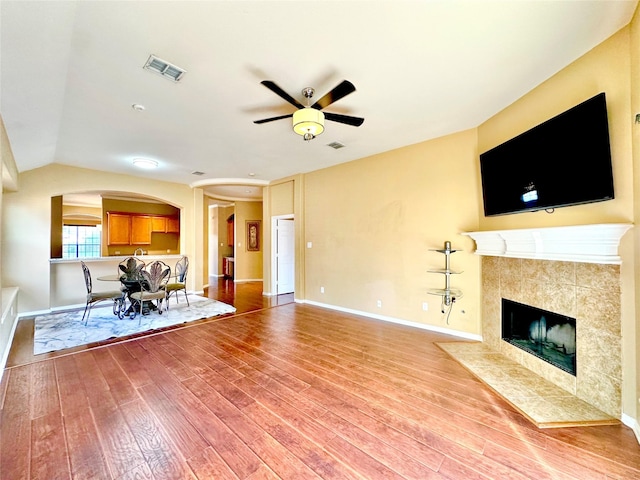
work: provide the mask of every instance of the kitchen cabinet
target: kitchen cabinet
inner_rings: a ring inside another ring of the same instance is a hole
[[[233,247],[234,245],[234,215],[231,215],[227,220],[227,245]]]
[[[131,215],[125,214],[107,212],[108,224],[108,245],[129,245],[131,236]]]
[[[108,246],[127,245],[150,245],[152,242],[151,233],[180,233],[180,224],[179,217],[156,215],[150,215],[131,213],[107,212],[108,223],[107,228]]]
[[[177,217],[166,217],[166,233],[180,233],[180,219]]]
[[[228,278],[233,279],[234,275],[234,260],[236,260],[232,257],[223,257],[223,274],[225,278]]]
[[[131,215],[131,234],[130,245],[146,245],[151,244],[152,222],[152,217],[145,215]]]
[[[178,217],[158,216],[151,216],[151,231],[155,233],[180,233],[180,222]]]
[[[166,217],[160,216],[152,216],[151,219],[151,226],[152,232],[160,232],[162,233],[166,232],[166,227],[167,221]]]

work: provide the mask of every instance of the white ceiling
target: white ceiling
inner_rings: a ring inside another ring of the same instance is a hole
[[[482,0],[402,1],[320,1],[61,1],[41,2],[0,0],[0,109],[20,172],[56,162],[58,163],[194,185],[220,184],[226,187],[206,186],[206,192],[228,199],[261,196],[261,183],[338,164],[477,126],[626,25],[632,16],[638,1],[487,1]],[[327,112],[365,117],[364,125],[355,127],[327,121],[325,133],[308,143],[292,132],[290,118],[256,126],[254,120],[291,113],[296,109],[259,83],[267,78],[304,104],[300,91],[308,86],[316,88],[316,100],[347,78],[358,90],[326,108]],[[151,53],[188,71],[178,84],[141,68]],[[152,158],[160,164],[155,171],[140,171],[131,165],[134,157]],[[337,140],[347,147],[335,151],[326,144]],[[144,105],[145,111],[133,111],[132,104]]]

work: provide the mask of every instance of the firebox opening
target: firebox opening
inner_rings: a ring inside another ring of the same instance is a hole
[[[519,348],[575,376],[576,372],[576,319],[502,298],[502,339]]]

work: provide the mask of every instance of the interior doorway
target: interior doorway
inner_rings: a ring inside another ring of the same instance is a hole
[[[290,216],[284,216],[272,217],[273,246],[272,265],[274,265],[273,272],[273,285],[275,285],[275,295],[293,293],[295,289],[295,236],[294,219],[292,215]]]

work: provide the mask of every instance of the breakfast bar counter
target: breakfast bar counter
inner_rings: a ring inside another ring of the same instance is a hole
[[[50,259],[50,306],[52,310],[61,310],[72,307],[85,306],[86,290],[83,273],[80,262],[83,261],[89,267],[93,281],[93,292],[113,290],[113,282],[97,280],[101,277],[118,274],[118,264],[132,255],[118,256],[87,258],[59,259]],[[137,257],[145,263],[149,263],[155,260],[161,260],[173,269],[182,255],[178,254],[170,254],[166,255],[141,255]]]

